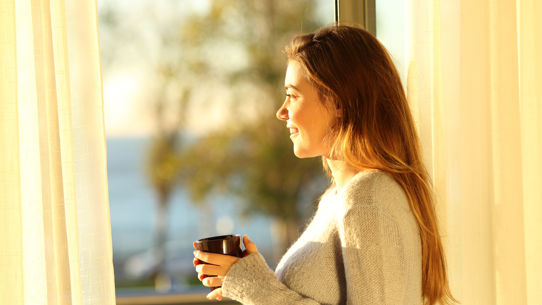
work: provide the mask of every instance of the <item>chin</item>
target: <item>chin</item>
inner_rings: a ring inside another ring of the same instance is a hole
[[[302,159],[304,158],[308,158],[319,157],[320,155],[301,150],[294,147],[294,155],[298,158]]]

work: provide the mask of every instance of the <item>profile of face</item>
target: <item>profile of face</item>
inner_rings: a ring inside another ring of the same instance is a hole
[[[285,79],[286,99],[276,114],[277,118],[286,122],[286,126],[290,132],[290,137],[293,143],[294,154],[300,158],[305,158],[321,156],[328,157],[330,152],[331,144],[328,137],[333,123],[338,115],[338,111],[333,107],[324,102],[319,94],[317,89],[309,80],[301,64],[294,60],[290,60],[287,69]]]

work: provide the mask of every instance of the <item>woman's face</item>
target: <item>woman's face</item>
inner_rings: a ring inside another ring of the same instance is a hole
[[[300,158],[304,158],[320,156],[324,156],[328,157],[331,145],[330,141],[326,138],[337,115],[337,111],[334,107],[326,105],[319,95],[317,90],[311,83],[307,77],[301,64],[296,61],[291,60],[288,64],[285,79],[286,98],[283,104],[276,114],[277,118],[286,122],[286,126],[290,132],[290,137],[293,143],[295,155]]]

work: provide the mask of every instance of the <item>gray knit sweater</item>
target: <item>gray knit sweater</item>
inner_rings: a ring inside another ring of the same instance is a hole
[[[319,304],[400,305],[422,305],[422,290],[421,245],[417,223],[402,189],[391,177],[379,170],[367,170],[357,174],[340,190],[335,189],[324,195],[311,222],[299,239],[293,244],[278,264],[275,273],[271,271],[260,254],[253,254],[241,259],[230,268],[223,281],[223,295],[247,305]]]

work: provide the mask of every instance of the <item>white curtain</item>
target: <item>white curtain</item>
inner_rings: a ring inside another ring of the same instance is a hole
[[[115,303],[106,167],[106,159],[96,5],[95,1],[67,0],[1,0],[0,5],[0,304],[19,305],[93,304],[107,305]]]
[[[542,304],[542,0],[407,0],[406,8],[407,90],[420,131],[425,159],[434,177],[448,261],[452,291],[462,304],[490,305],[495,304]]]

